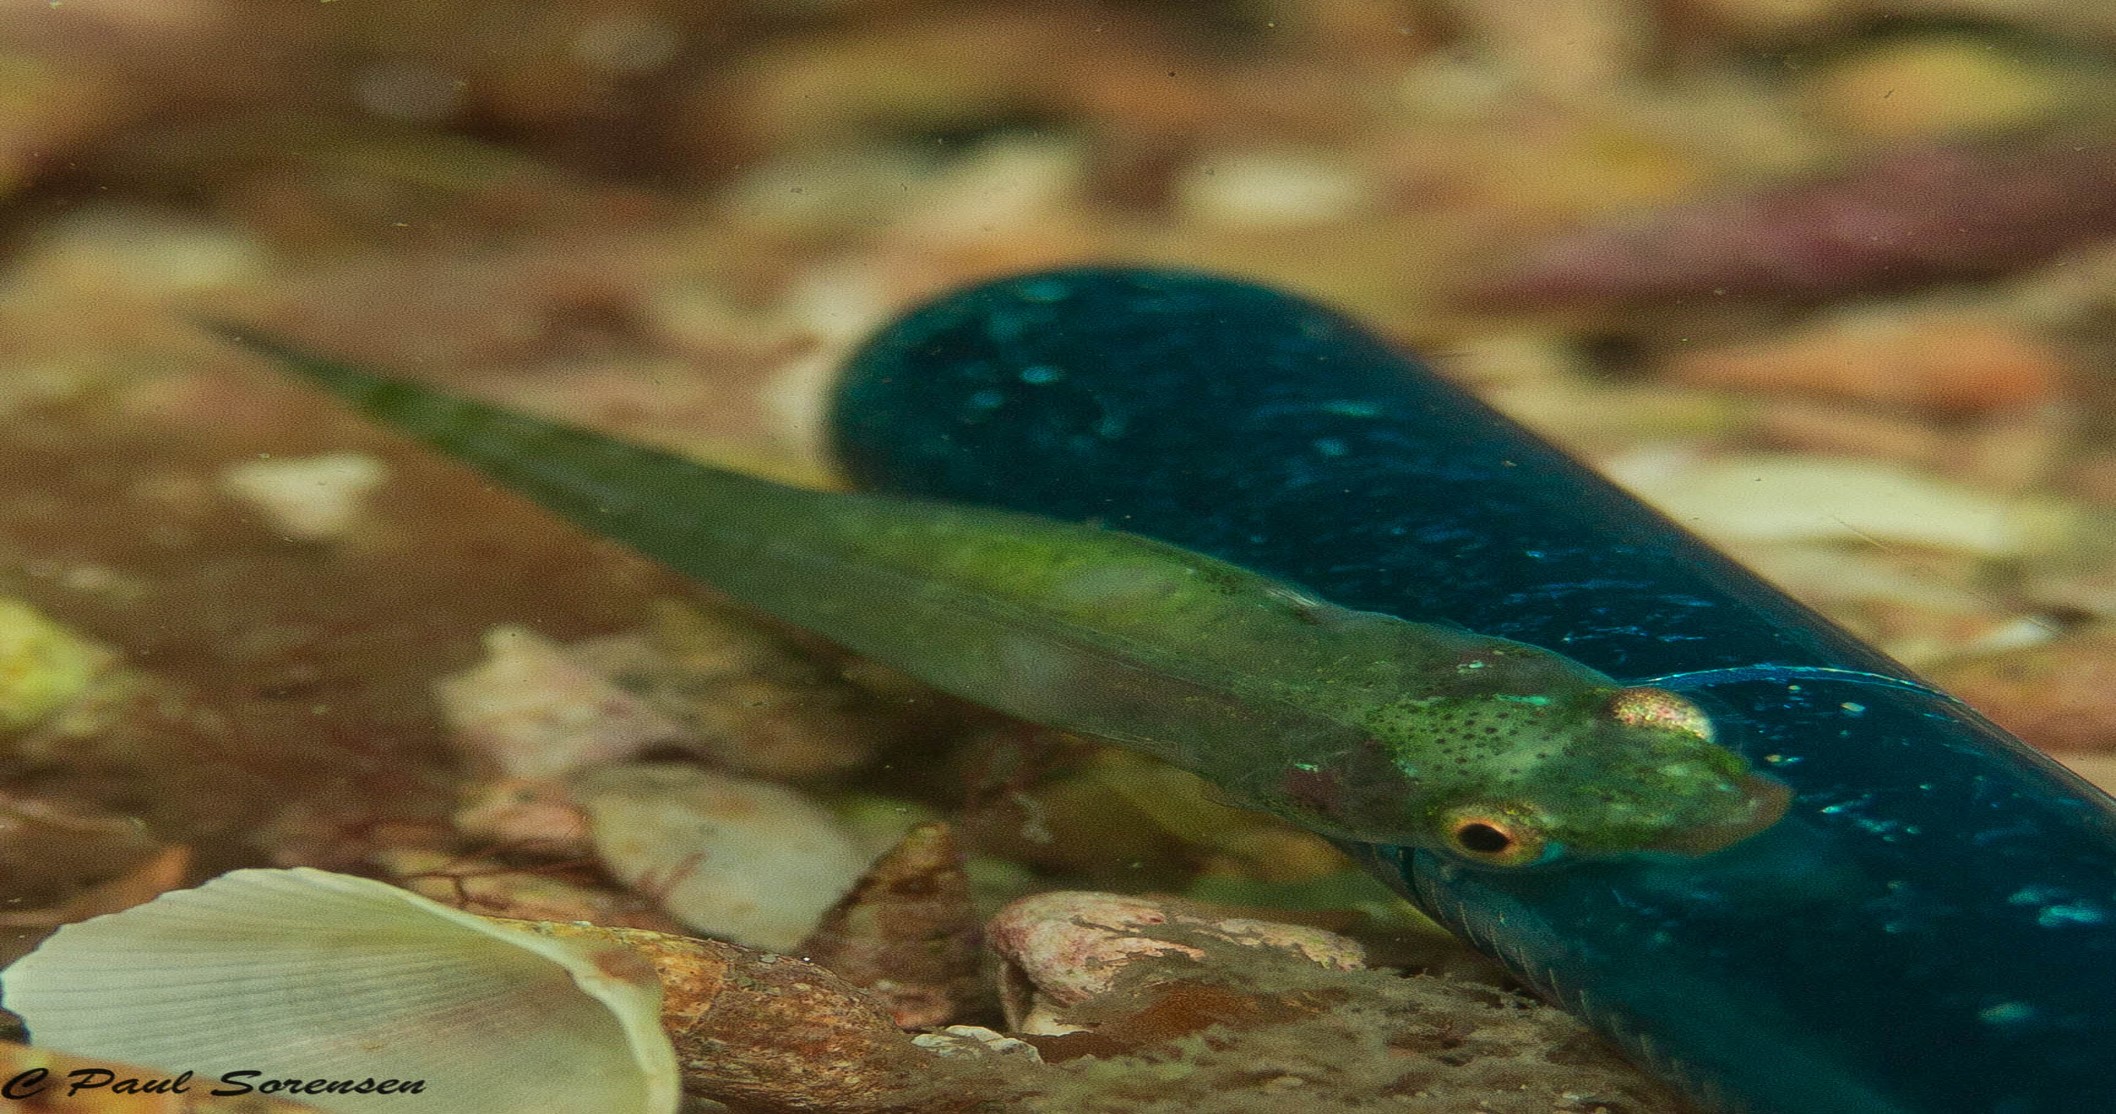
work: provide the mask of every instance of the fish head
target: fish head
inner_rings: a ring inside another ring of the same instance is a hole
[[[1393,811],[1370,790],[1355,811],[1366,840],[1429,847],[1474,865],[1502,868],[1533,866],[1565,858],[1603,859],[1638,854],[1696,856],[1722,849],[1769,827],[1785,812],[1791,793],[1782,782],[1754,770],[1742,756],[1716,742],[1710,717],[1689,699],[1668,690],[1588,681],[1529,692],[1493,691],[1421,698],[1396,705],[1367,725],[1386,762],[1403,778]]]

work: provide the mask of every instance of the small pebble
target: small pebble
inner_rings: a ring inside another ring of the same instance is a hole
[[[686,1090],[755,1114],[919,1114],[985,1109],[969,1086],[936,1079],[942,1058],[893,1026],[869,996],[822,967],[791,957],[764,953],[714,941],[627,932],[626,940],[656,963],[664,985],[664,1023],[677,1050]]]
[[[1761,454],[1672,461],[1658,454],[1639,454],[1600,461],[1605,472],[1679,522],[1721,543],[1816,541],[1915,546],[1984,557],[2004,557],[2030,550],[2067,512],[2053,505],[2045,515],[2035,504],[1975,490],[1887,462],[1864,459]]]
[[[1947,460],[1955,439],[1924,421],[1808,398],[1774,398],[1765,401],[1757,411],[1748,438],[1767,451],[1832,456],[1860,456],[1887,459],[1926,469]]]
[[[2116,623],[2101,623],[2067,632],[2042,645],[1944,662],[1926,669],[1930,678],[2027,742],[2052,752],[2116,753]]]
[[[656,898],[668,913],[694,931],[776,951],[792,950],[866,871],[868,858],[828,812],[786,787],[677,764],[638,764],[607,767],[580,778],[576,795],[589,815],[595,849],[612,874],[634,889]]]
[[[977,998],[979,990],[979,925],[963,854],[949,826],[930,821],[913,827],[894,848],[882,856],[795,951],[873,993],[901,1028],[912,1029],[941,1025],[953,1019]]]
[[[525,848],[556,857],[584,856],[590,852],[588,815],[574,801],[570,790],[562,781],[524,778],[508,778],[473,785],[465,792],[463,804],[452,817],[456,829],[466,837],[516,848]]]
[[[567,648],[568,657],[640,700],[663,720],[680,726],[684,748],[733,771],[771,779],[798,779],[838,773],[864,765],[903,730],[899,718],[871,692],[847,680],[828,658],[767,627],[755,614],[733,607],[662,601],[646,631],[593,640]]]
[[[587,933],[621,942],[651,963],[662,981],[662,1022],[674,1046],[686,1093],[753,1114],[947,1114],[985,1108],[965,1072],[960,1080],[937,1080],[943,1061],[896,1028],[867,995],[825,969],[802,960],[716,941],[644,931],[542,924],[535,930],[552,935]]]
[[[982,1026],[966,1025],[949,1025],[934,1032],[918,1034],[912,1038],[915,1045],[946,1058],[1018,1057],[1034,1062],[1041,1062],[1041,1055],[1034,1045]]]
[[[1846,55],[1821,69],[1806,88],[1806,104],[1838,128],[1869,140],[1896,141],[2004,131],[2043,123],[2091,94],[2092,86],[2081,83],[2081,69],[2039,57],[2016,41],[1961,34],[1928,35],[1891,41]]]
[[[1209,940],[1245,947],[1265,948],[1336,970],[1357,970],[1365,966],[1364,949],[1354,940],[1325,930],[1238,917],[1219,916],[1187,902],[1099,893],[1058,891],[1030,896],[1011,903],[986,924],[987,944],[1007,963],[1001,975],[1001,997],[1012,1029],[1036,1035],[1060,1035],[1080,1028],[1057,1020],[1056,1012],[1108,992],[1120,972],[1132,962],[1149,957],[1205,958],[1205,951],[1182,940]]]
[[[679,742],[691,737],[685,728],[569,657],[563,648],[523,627],[496,627],[486,635],[487,660],[471,669],[436,681],[433,689],[458,746],[489,761],[505,776],[534,779],[556,777],[590,765],[629,757],[652,745]]]
[[[1992,275],[2039,263],[2106,238],[2116,223],[2116,202],[2104,188],[2116,159],[2116,146],[2098,132],[2036,133],[1974,143],[1914,144],[1882,152],[1859,165],[1681,204],[1549,239],[1469,292],[1470,302],[1488,307],[1577,306],[1756,297],[1799,300]]]
[[[1205,223],[1248,228],[1277,228],[1339,221],[1358,214],[1373,204],[1374,185],[1355,167],[1327,151],[1276,149],[1235,151],[1210,154],[1196,163],[1177,185],[1179,208],[1186,217]]]
[[[303,542],[325,542],[343,538],[361,518],[369,496],[389,477],[381,460],[361,453],[331,453],[301,458],[266,458],[230,466],[220,473],[221,490],[262,514],[276,531]]]
[[[1966,312],[1868,312],[1758,343],[1686,352],[1670,362],[1666,373],[1674,381],[1690,385],[1793,393],[1956,414],[2036,406],[2053,400],[2071,373],[2069,358],[2054,345],[2007,321]]]
[[[79,699],[116,659],[113,653],[58,624],[21,601],[0,597],[0,732],[18,732],[35,726]]]

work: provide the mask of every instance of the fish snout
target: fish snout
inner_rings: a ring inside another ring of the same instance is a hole
[[[1791,788],[1779,779],[1751,772],[1735,784],[1744,798],[1744,806],[1732,810],[1728,815],[1708,823],[1683,827],[1672,831],[1650,849],[1686,855],[1704,855],[1729,847],[1771,827],[1787,812],[1793,796]]]

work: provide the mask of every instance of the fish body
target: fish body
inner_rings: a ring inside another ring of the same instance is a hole
[[[1235,800],[1345,840],[1436,848],[1486,866],[1524,866],[1560,856],[1714,850],[1771,824],[1785,808],[1783,789],[1712,740],[1710,720],[1684,698],[1656,688],[1626,688],[1567,657],[1522,643],[1335,606],[1291,585],[1215,558],[1123,531],[953,503],[796,488],[732,472],[320,359],[253,332],[222,330],[386,423],[423,440],[586,528],[621,541],[740,600],[911,674],[944,691],[1036,723],[1109,740],[1197,772]]]

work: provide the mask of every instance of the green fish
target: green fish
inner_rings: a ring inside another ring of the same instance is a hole
[[[620,541],[736,598],[957,696],[1035,723],[1109,741],[1192,770],[1233,800],[1338,839],[1425,848],[1490,868],[1649,853],[1703,854],[1771,826],[1787,807],[1787,789],[1714,741],[1710,718],[1686,698],[1659,688],[1625,686],[1575,661],[1532,645],[1331,605],[1292,585],[1199,553],[1126,532],[985,508],[878,495],[816,491],[773,483],[358,370],[237,327],[218,331],[591,531]]]

